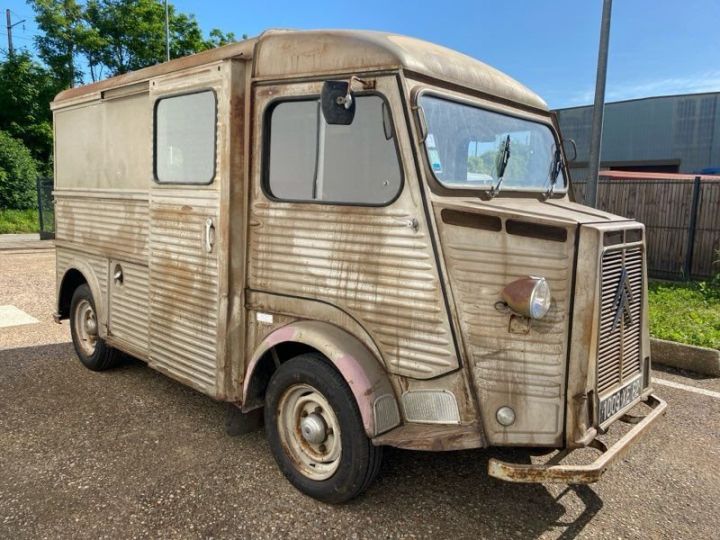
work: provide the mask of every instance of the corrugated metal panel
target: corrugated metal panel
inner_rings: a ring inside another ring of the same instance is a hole
[[[148,209],[147,194],[145,200],[132,198],[106,197],[99,195],[90,197],[56,193],[55,217],[56,221],[56,239],[58,243],[67,242],[83,246],[83,249],[100,253],[112,254],[117,258],[128,258],[137,262],[144,262],[147,258],[148,220]]]
[[[148,268],[145,266],[115,261],[111,261],[110,267],[111,285],[109,325],[110,333],[114,338],[122,340],[135,350],[147,355],[148,345]],[[123,276],[122,284],[113,279],[117,264],[121,265]]]
[[[102,298],[95,299],[96,305],[101,302],[105,305],[107,297],[107,260],[103,257],[88,254],[78,251],[58,246],[56,249],[56,258],[57,280],[58,286],[67,269],[73,266],[73,260],[79,260],[88,264],[92,269],[98,281],[101,291]],[[100,311],[100,306],[97,306]]]
[[[554,443],[562,431],[562,411],[569,305],[569,285],[572,273],[572,233],[566,242],[555,242],[510,235],[501,231],[497,232],[440,223],[444,251],[454,298],[458,312],[466,350],[470,357],[475,387],[478,392],[487,432],[494,442],[513,442]],[[544,276],[549,284],[553,300],[551,311],[541,320],[532,322],[526,334],[522,326],[516,331],[510,332],[510,316],[507,311],[495,309],[503,288],[512,281],[527,276]],[[494,420],[495,410],[504,405],[512,406],[518,414],[515,424],[505,429]]]
[[[311,209],[297,205],[256,201],[252,208],[249,266],[249,286],[253,288],[326,301],[350,313],[368,330],[375,340],[391,372],[421,378],[428,378],[452,370],[457,364],[430,243],[426,232],[412,228],[413,216],[401,208],[389,207],[375,209],[313,205]]]
[[[197,191],[191,194],[178,190],[177,192],[163,191],[161,195],[153,194],[151,201],[150,274],[150,365],[206,393],[215,395],[216,389],[218,297],[218,267],[215,247],[212,254],[205,251],[205,224],[208,217],[217,220],[219,195],[212,191]]]
[[[600,395],[622,384],[640,372],[641,368],[640,348],[642,319],[641,315],[643,283],[643,250],[640,246],[626,249],[618,249],[605,252],[602,259],[601,306],[600,330],[597,365],[597,390]],[[620,282],[624,269],[626,272],[630,294],[628,298],[630,311],[629,320],[624,316],[624,312],[620,312],[620,317],[616,322],[616,315],[623,306],[619,305],[618,288],[626,284]]]

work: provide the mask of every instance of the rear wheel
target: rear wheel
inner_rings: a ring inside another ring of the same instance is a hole
[[[341,503],[349,500],[364,492],[377,475],[381,463],[382,449],[374,446],[365,433],[361,417],[353,395],[343,377],[321,355],[305,354],[283,363],[272,376],[266,393],[265,423],[271,450],[282,472],[295,487],[309,496],[328,503]]]
[[[120,355],[116,350],[108,346],[98,335],[98,320],[94,300],[87,284],[83,284],[76,289],[71,300],[70,315],[70,323],[72,339],[77,355],[84,366],[93,371],[100,371],[108,369],[118,364]]]

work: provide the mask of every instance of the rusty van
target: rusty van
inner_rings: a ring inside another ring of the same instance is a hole
[[[474,59],[442,47],[400,35],[359,31],[266,31],[261,36],[59,93],[54,102],[57,281],[57,320],[68,319],[78,358],[92,371],[115,366],[121,351],[214,399],[227,402],[248,422],[262,414],[271,451],[284,475],[301,491],[325,502],[344,502],[364,491],[379,472],[383,446],[435,451],[506,446],[556,449],[559,454],[548,462],[489,461],[489,475],[513,482],[594,483],[664,413],[665,404],[651,389],[644,227],[639,223],[573,202],[565,149],[554,119],[543,100],[510,77]],[[561,457],[587,446],[599,452],[584,465]],[[629,425],[609,447],[599,438],[620,420]]]

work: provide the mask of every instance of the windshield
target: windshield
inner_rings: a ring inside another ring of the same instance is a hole
[[[429,95],[421,95],[420,103],[426,119],[428,131],[425,146],[431,168],[438,181],[446,187],[472,189],[492,189],[502,178],[502,189],[514,190],[545,190],[550,187],[556,152],[556,143],[551,129],[546,125]],[[566,183],[561,170],[557,180],[556,189],[563,189]]]

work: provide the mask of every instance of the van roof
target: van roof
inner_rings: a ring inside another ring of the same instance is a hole
[[[380,70],[402,69],[408,72],[448,82],[527,107],[547,111],[547,105],[540,97],[507,75],[475,59],[450,49],[425,41],[401,35],[381,32],[346,30],[311,30],[307,31],[269,30],[257,37],[170,61],[94,83],[66,90],[56,95],[55,106],[59,102],[143,81],[167,73],[231,58],[253,59],[253,76],[257,79],[273,79]]]

